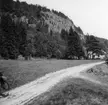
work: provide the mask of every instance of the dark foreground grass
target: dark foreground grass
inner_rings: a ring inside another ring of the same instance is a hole
[[[53,60],[39,59],[35,59],[37,60],[30,61],[26,61],[10,60],[0,60],[0,71],[3,71],[5,76],[7,76],[9,84],[10,84],[11,89],[17,87],[34,80],[50,72],[52,72],[62,69],[70,67],[75,66],[82,64],[94,62],[95,62],[97,61],[83,60],[59,60],[51,59]]]
[[[37,98],[31,103],[28,104],[31,105],[108,105],[108,89],[107,89],[108,87],[97,84],[95,84],[89,81],[77,78],[78,79],[68,79],[63,81],[57,85],[52,88],[54,89],[52,89],[48,92],[42,95]]]

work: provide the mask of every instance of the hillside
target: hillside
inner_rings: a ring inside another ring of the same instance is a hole
[[[43,7],[39,5],[28,4],[25,2],[20,2],[19,0],[15,1],[11,0],[11,3],[7,2],[8,3],[3,2],[2,8],[0,10],[0,38],[0,48],[1,52],[0,53],[1,57],[8,59],[8,58],[13,59],[17,59],[19,55],[23,56],[27,59],[31,57],[44,57],[51,58],[78,59],[94,59],[94,57],[89,57],[89,52],[92,52],[91,56],[98,55],[98,56],[104,54],[101,52],[107,52],[108,48],[108,44],[104,44],[108,42],[106,39],[103,43],[103,39],[99,38],[96,38],[93,34],[92,36],[90,35],[86,37],[80,27],[75,26],[74,22],[70,19],[64,14],[55,10],[51,10],[46,7]],[[3,51],[4,52],[6,53],[4,55]],[[12,49],[14,50],[9,50]]]
[[[58,32],[60,33],[62,29],[64,29],[68,31],[69,31],[70,27],[80,35],[81,35],[83,39],[84,37],[83,32],[80,27],[76,27],[71,19],[67,18],[69,17],[67,16],[61,12],[59,12],[55,10],[51,10],[46,7],[41,7],[43,6],[37,5],[27,4],[26,2],[22,2],[16,1],[18,2],[14,2],[14,7],[16,11],[17,9],[17,12],[15,13],[18,17],[19,14],[21,19],[22,17],[22,21],[23,21],[30,25],[31,26],[35,27],[38,26],[39,22],[42,25],[47,24],[48,26],[49,33],[51,29],[54,32]]]

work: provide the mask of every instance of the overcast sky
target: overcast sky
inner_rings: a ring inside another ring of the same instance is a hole
[[[108,0],[19,0],[22,1],[27,1],[25,2],[32,4],[30,3],[35,4],[40,4],[41,6],[45,6],[51,9],[56,9],[54,10],[60,11],[67,15],[69,18],[73,20],[74,24],[81,27],[85,34],[87,33],[92,34],[96,36],[106,38],[108,39],[108,34],[107,36],[108,32]]]

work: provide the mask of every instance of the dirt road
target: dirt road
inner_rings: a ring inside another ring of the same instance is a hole
[[[69,68],[65,69],[52,73],[50,73],[46,75],[45,76],[38,79],[22,86],[14,89],[10,91],[9,92],[9,96],[5,98],[0,98],[0,105],[23,105],[29,102],[34,98],[43,93],[49,90],[56,84],[62,80],[67,77],[77,77],[80,72],[90,68],[96,65],[103,63],[104,62],[96,62],[98,63],[85,64]]]

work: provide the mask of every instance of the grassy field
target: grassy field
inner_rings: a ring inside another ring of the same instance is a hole
[[[17,87],[34,80],[50,72],[52,72],[62,69],[70,67],[75,66],[82,64],[96,62],[94,59],[94,61],[86,60],[57,60],[53,59],[49,60],[43,59],[37,59],[32,61],[27,61],[11,60],[0,60],[0,71],[3,71],[5,76],[7,76],[9,84],[10,84],[11,88],[11,89]]]
[[[52,88],[49,92],[45,93],[38,97],[34,100],[32,101],[34,102],[27,104],[30,105],[108,105],[108,86],[104,86],[97,84],[93,83],[89,81],[78,78],[68,78]]]

